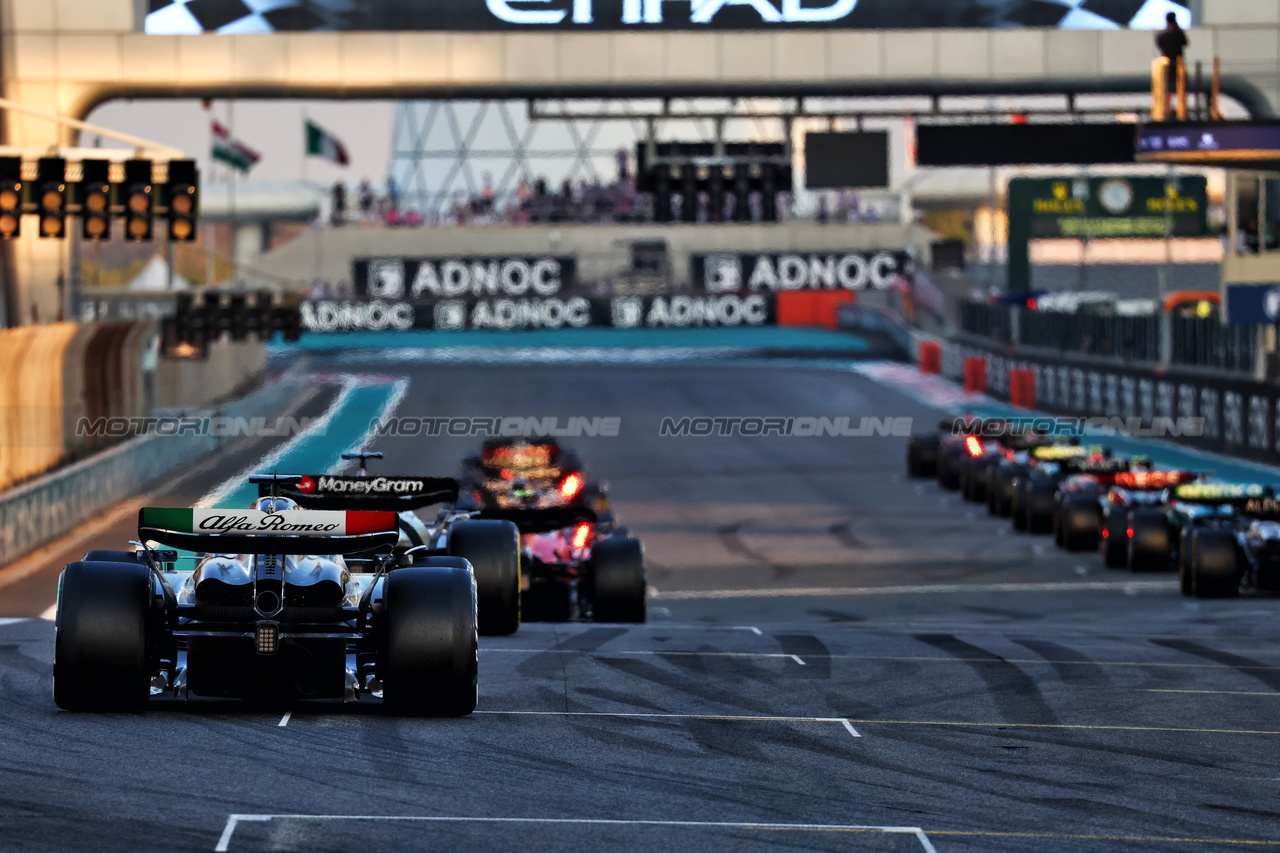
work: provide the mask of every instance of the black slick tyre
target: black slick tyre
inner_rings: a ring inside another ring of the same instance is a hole
[[[515,524],[505,520],[483,519],[457,521],[450,529],[448,539],[449,555],[465,558],[471,565],[475,576],[479,611],[479,633],[488,636],[508,635],[517,631],[520,623],[520,536]]]
[[[1133,572],[1166,571],[1170,568],[1170,531],[1168,519],[1162,510],[1144,508],[1131,511],[1128,518],[1128,529],[1133,532],[1128,538],[1128,565]]]
[[[67,564],[60,579],[57,609],[53,689],[56,706],[69,711],[135,711],[144,705],[149,692],[147,667],[152,581],[149,569],[137,563],[84,561]]]
[[[1061,532],[1061,546],[1068,552],[1088,551],[1097,549],[1100,536],[1101,519],[1099,507],[1096,498],[1084,496],[1067,496],[1059,504],[1059,524]]]
[[[637,539],[607,539],[593,545],[591,558],[592,570],[591,592],[593,621],[643,623],[646,618],[646,586],[642,544]]]
[[[1234,536],[1227,531],[1203,529],[1193,531],[1191,538],[1191,584],[1195,596],[1202,599],[1232,597],[1238,594],[1240,581]]]
[[[475,709],[478,698],[477,592],[472,572],[465,568],[429,565],[395,569],[387,575],[383,593],[383,632],[378,675],[382,682],[384,703],[391,712],[408,715],[452,717],[468,715]]]

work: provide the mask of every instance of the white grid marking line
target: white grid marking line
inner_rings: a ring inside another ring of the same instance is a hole
[[[277,723],[277,727],[286,727],[291,717],[291,711],[287,711],[283,716],[281,720]]]
[[[231,839],[238,824],[251,821],[264,822],[275,820],[358,821],[438,823],[472,823],[597,826],[635,826],[742,829],[873,832],[888,834],[910,835],[917,839],[926,853],[937,853],[921,827],[829,824],[800,824],[796,823],[623,819],[529,818],[448,816],[338,815],[271,814],[234,814],[229,816],[214,853],[227,853]]]
[[[803,659],[796,654],[787,655],[798,664],[802,666],[806,665]]]
[[[848,732],[855,738],[861,738],[861,735],[848,719],[842,720],[843,725]]]

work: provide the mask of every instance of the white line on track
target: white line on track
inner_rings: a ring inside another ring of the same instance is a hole
[[[797,655],[792,654],[788,656],[798,664],[802,666],[806,665],[804,660]]]
[[[472,715],[513,716],[541,716],[664,719],[688,719],[733,722],[792,722],[815,723],[847,723],[845,718],[827,717],[709,714],[687,714],[656,712],[561,711],[542,710],[476,710]]]
[[[1131,594],[1141,591],[1171,591],[1177,589],[1177,582],[1172,580],[1109,582],[1105,581],[1083,582],[1074,581],[1062,582],[916,585],[912,586],[799,588],[656,591],[651,597],[662,600],[691,600],[749,598],[859,596],[914,594],[1012,593],[1072,591],[1120,591]]]
[[[848,719],[842,721],[845,728],[853,737],[858,738],[862,737],[860,734]]]
[[[762,631],[758,627],[754,626],[738,626],[733,629],[736,630],[746,630],[751,632],[757,636],[763,636]]]
[[[29,621],[31,621],[25,618],[0,618],[0,626],[19,623]]]
[[[277,723],[277,727],[286,727],[291,717],[291,711],[287,711],[283,716],[281,720]]]
[[[240,822],[267,822],[275,820],[352,821],[426,823],[477,823],[498,824],[602,826],[640,826],[682,828],[727,829],[756,829],[766,831],[790,830],[797,831],[853,832],[910,835],[917,839],[926,853],[937,853],[921,827],[832,824],[803,824],[797,823],[670,820],[542,818],[445,816],[258,814],[233,814],[229,816],[214,853],[227,853],[233,835]]]

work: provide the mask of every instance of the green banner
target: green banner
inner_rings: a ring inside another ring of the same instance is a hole
[[[1202,175],[1170,178],[1164,176],[1113,177],[1017,178],[1010,181],[1008,192],[1009,242],[1008,286],[1009,290],[1030,290],[1029,240],[1041,238],[1098,239],[1200,237],[1207,236],[1207,181]]]

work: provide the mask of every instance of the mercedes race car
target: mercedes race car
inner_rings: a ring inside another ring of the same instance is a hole
[[[1010,485],[1010,516],[1014,530],[1036,534],[1053,532],[1054,522],[1059,486],[1071,476],[1104,473],[1114,470],[1107,451],[1097,448],[1055,444],[1032,449],[1023,465],[1015,470]]]
[[[306,699],[380,699],[388,709],[405,714],[461,716],[476,708],[478,678],[476,585],[470,563],[457,557],[394,553],[399,533],[393,511],[302,510],[289,498],[272,495],[256,499],[250,509],[143,508],[139,513],[137,551],[98,550],[65,567],[59,579],[53,686],[56,705],[70,711],[138,710],[153,696],[208,696],[274,703]],[[157,549],[156,545],[198,552],[192,568],[177,569],[178,551]],[[299,477],[252,478],[274,486],[295,484]]]
[[[365,470],[365,460],[382,456],[376,453],[348,453],[343,458],[360,459],[360,476],[305,474],[290,485],[264,484],[259,487],[262,494],[273,488],[303,508],[321,510],[370,510],[395,512],[399,537],[393,546],[397,556],[449,557],[466,559],[474,571],[479,607],[479,632],[483,635],[507,635],[515,632],[520,625],[521,551],[519,531],[509,520],[475,518],[473,513],[454,509],[460,490],[459,482],[451,478],[416,476],[371,476]],[[418,516],[417,511],[440,504],[447,504],[430,523]]]

